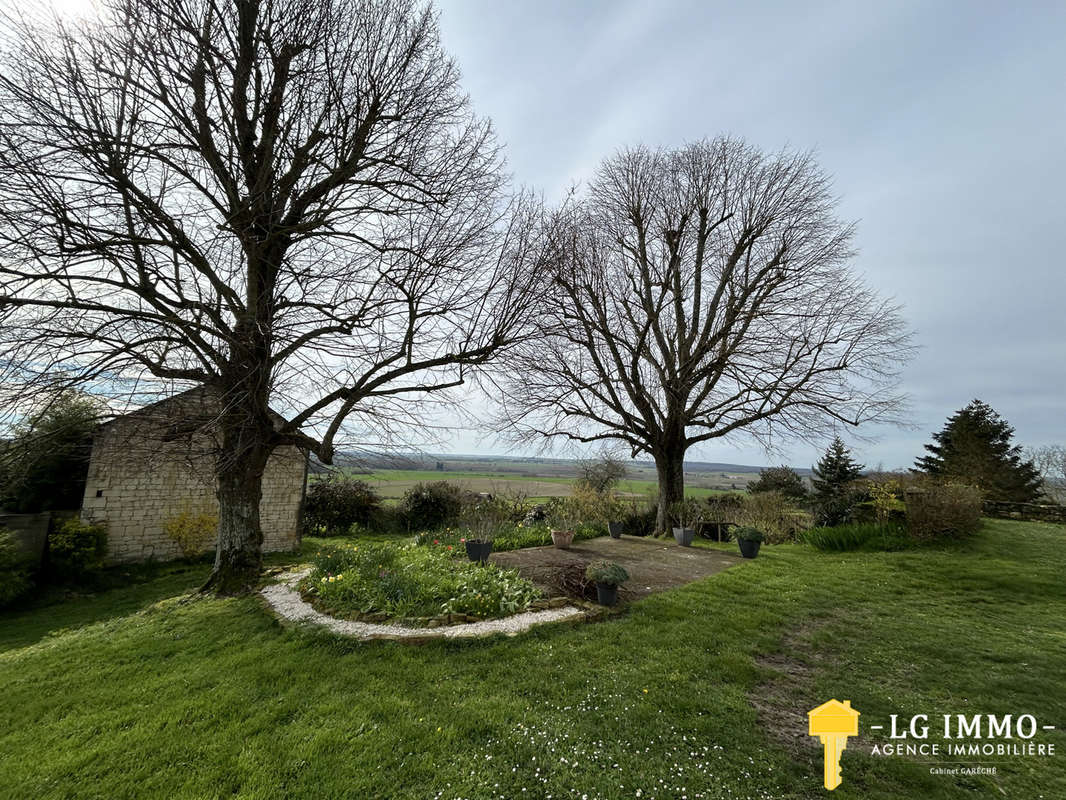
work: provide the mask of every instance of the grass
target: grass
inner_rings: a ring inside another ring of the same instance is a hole
[[[931,776],[928,765],[909,758],[879,758],[862,752],[868,731],[845,752],[839,798],[1066,797],[1066,696],[1061,685],[1066,613],[1064,527],[990,520],[977,537],[963,544],[901,552],[822,553],[799,544],[763,548],[758,559],[683,588],[646,598],[613,622],[536,630],[517,639],[428,644],[356,643],[275,623],[256,598],[183,600],[177,595],[198,583],[206,564],[160,572],[140,585],[0,616],[0,794],[6,797],[373,798],[583,798],[743,797],[808,798],[821,796],[821,750],[809,736],[785,736],[813,706],[832,697],[852,700],[866,726],[896,713],[1033,713],[1058,729],[1038,736],[1060,750],[1053,758],[1026,757],[999,764],[996,776]]]
[[[528,494],[530,500],[543,501],[555,496],[569,496],[574,481],[573,477],[544,477],[512,473],[419,470],[384,469],[366,473],[353,472],[352,476],[370,483],[385,501],[394,501],[402,497],[405,492],[419,483],[427,482],[446,481],[467,487],[470,491],[496,493],[509,492],[522,492]],[[653,480],[624,479],[615,487],[617,491],[631,495],[653,497],[657,491],[657,482]],[[722,494],[721,490],[687,486],[685,495],[699,499],[716,494]]]

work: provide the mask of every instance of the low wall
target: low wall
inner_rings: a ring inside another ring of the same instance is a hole
[[[1066,524],[1066,506],[1025,503],[1017,503],[1001,501],[984,501],[983,506],[983,514],[988,517],[1034,521],[1041,521],[1062,524]]]

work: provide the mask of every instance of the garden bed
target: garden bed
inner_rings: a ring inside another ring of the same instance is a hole
[[[522,633],[537,625],[589,619],[597,615],[595,609],[548,601],[548,607],[520,612],[508,617],[453,624],[443,624],[439,621],[423,626],[411,626],[394,623],[379,623],[339,618],[318,611],[303,597],[297,587],[310,574],[310,570],[280,575],[277,583],[266,586],[261,593],[273,611],[286,622],[307,623],[322,627],[336,634],[364,640],[389,640],[415,642],[446,638],[479,638],[500,634],[512,636]]]
[[[560,573],[578,566],[582,568],[592,561],[603,559],[623,565],[631,578],[622,588],[623,599],[634,599],[675,587],[712,575],[743,561],[739,555],[716,549],[700,547],[681,547],[668,540],[624,536],[619,539],[601,537],[575,543],[567,550],[550,547],[538,547],[493,554],[489,558],[493,564],[517,569],[518,573],[546,591],[551,591],[558,583]]]
[[[520,576],[516,570],[471,562],[449,545],[416,546],[381,543],[361,543],[327,548],[316,555],[311,569],[296,585],[303,600],[325,615],[357,622],[386,623],[416,627],[435,627],[511,616],[521,612],[546,610],[554,605],[534,584]]]

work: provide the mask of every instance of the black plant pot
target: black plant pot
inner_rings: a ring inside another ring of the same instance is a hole
[[[619,522],[609,522],[608,526],[610,537],[620,539],[623,531],[623,523]]]
[[[675,527],[673,530],[674,538],[679,545],[686,547],[691,547],[695,533],[695,532],[692,528],[681,528]]]
[[[738,538],[737,540],[741,554],[745,558],[752,559],[756,557],[760,549],[762,542]]]
[[[617,603],[618,597],[618,586],[613,584],[609,584],[598,582],[596,584],[598,603],[605,606],[613,606]]]
[[[483,540],[467,539],[465,543],[468,558],[473,562],[486,562],[493,548],[493,544],[491,540],[487,541]]]

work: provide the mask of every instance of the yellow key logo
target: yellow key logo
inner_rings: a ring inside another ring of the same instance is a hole
[[[849,699],[842,702],[833,699],[808,712],[809,724],[809,735],[819,737],[824,749],[824,787],[833,791],[841,782],[839,759],[847,744],[848,737],[858,735],[858,719],[860,713],[852,708]]]

